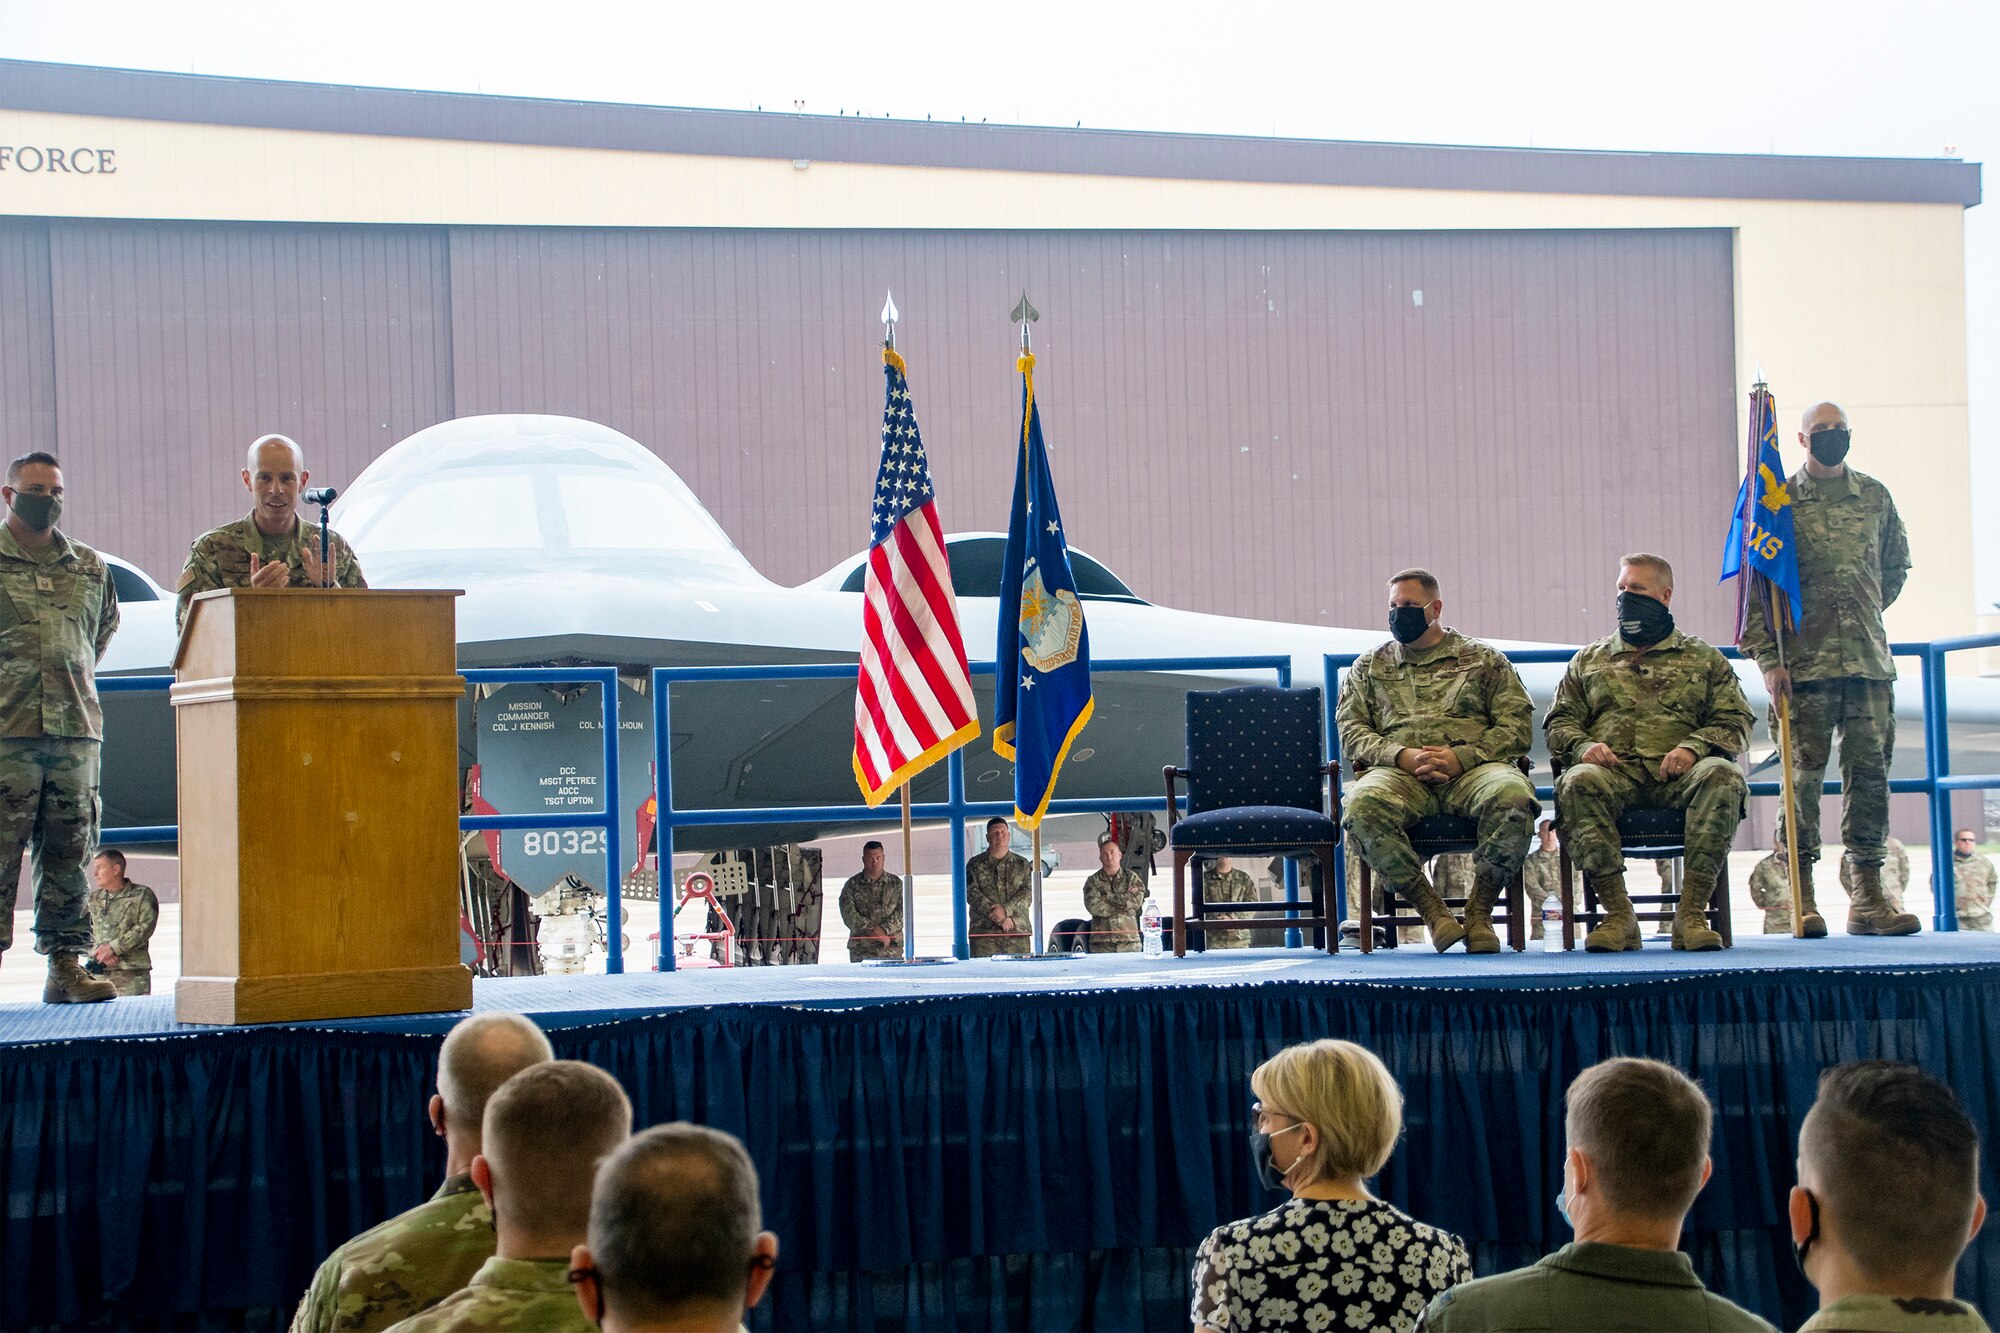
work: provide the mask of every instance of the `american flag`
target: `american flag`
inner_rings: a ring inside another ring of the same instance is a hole
[[[868,806],[878,805],[909,778],[980,733],[930,469],[911,405],[903,358],[885,346],[885,399],[881,457],[872,502],[872,530],[865,581],[864,617],[853,760],[854,774]]]

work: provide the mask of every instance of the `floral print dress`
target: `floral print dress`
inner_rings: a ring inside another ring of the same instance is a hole
[[[1408,1333],[1432,1297],[1474,1276],[1466,1247],[1458,1237],[1417,1221],[1381,1201],[1295,1199],[1266,1214],[1218,1228],[1199,1247],[1193,1272],[1192,1323],[1231,1333],[1317,1333],[1386,1330]]]

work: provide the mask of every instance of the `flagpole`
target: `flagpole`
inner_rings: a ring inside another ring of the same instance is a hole
[[[905,780],[900,789],[900,802],[903,857],[902,893],[903,913],[903,955],[906,961],[915,958],[914,931],[914,892],[912,802],[909,780]]]
[[[1779,726],[1778,743],[1781,761],[1782,799],[1786,812],[1785,824],[1788,873],[1794,939],[1804,938],[1803,897],[1797,843],[1797,827],[1800,815],[1795,780],[1790,724],[1791,700],[1782,621],[1778,613],[1776,587],[1766,579],[1766,605],[1773,633],[1780,671],[1786,672],[1786,687],[1774,700]]]
[[[1777,586],[1768,576],[1763,579],[1765,614],[1772,633],[1779,670],[1785,674],[1786,689],[1775,693],[1773,702],[1778,724],[1777,740],[1781,763],[1781,800],[1784,806],[1788,879],[1794,939],[1804,938],[1803,897],[1797,845],[1797,828],[1799,813],[1790,725],[1791,699],[1788,665],[1785,648],[1784,617],[1780,615]],[[1759,396],[1770,397],[1760,366],[1753,388],[1753,401]],[[1752,431],[1755,436],[1763,407],[1760,403],[1752,417]],[[1746,567],[1739,576],[1746,579],[1754,577]],[[1752,467],[1757,456],[1754,450],[1761,447],[1761,438],[1758,445],[1753,445]]]
[[[1042,952],[1043,930],[1043,868],[1041,827],[1038,823],[1032,831],[1031,918],[1030,924],[1031,930],[1028,953],[1037,956]]]

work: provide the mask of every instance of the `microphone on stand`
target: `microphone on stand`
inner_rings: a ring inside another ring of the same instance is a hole
[[[322,586],[333,586],[335,582],[330,562],[330,529],[328,509],[337,496],[337,488],[331,487],[305,489],[301,497],[305,503],[320,506],[320,546]]]

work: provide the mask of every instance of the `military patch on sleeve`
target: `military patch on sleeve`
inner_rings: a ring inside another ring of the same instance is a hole
[[[177,592],[185,589],[196,578],[196,572],[191,566],[184,569],[174,589]]]

